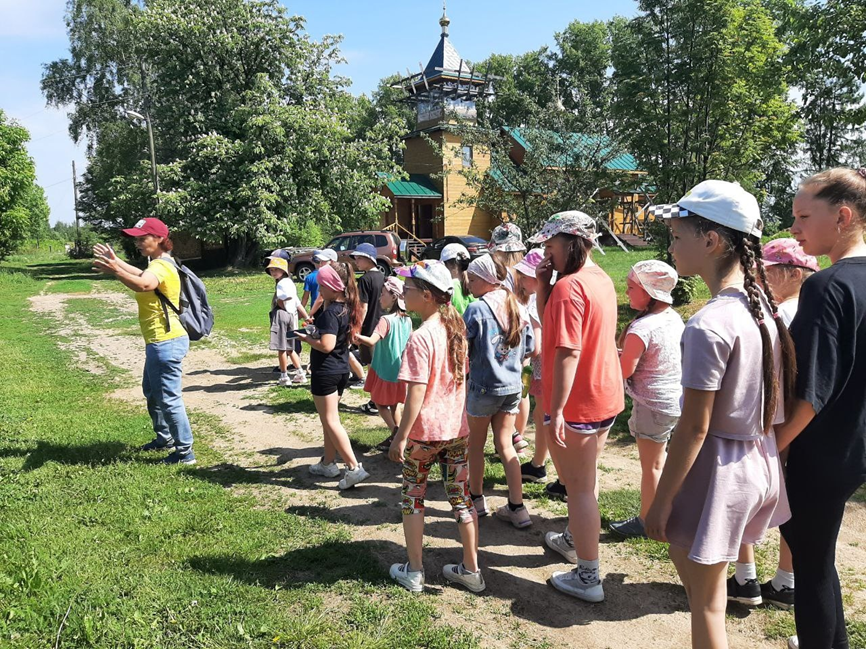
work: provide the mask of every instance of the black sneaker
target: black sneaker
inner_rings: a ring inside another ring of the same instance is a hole
[[[397,429],[395,428],[394,432],[380,443],[376,445],[377,449],[385,452],[389,452],[391,445],[396,434]]]
[[[545,492],[549,498],[563,500],[561,501],[567,502],[567,491],[565,485],[557,479],[555,482],[547,484],[545,488]]]
[[[633,517],[623,521],[611,522],[609,526],[611,531],[615,534],[625,539],[632,538],[648,538],[645,531],[644,525],[639,517]]]
[[[379,414],[378,408],[376,406],[372,401],[368,402],[359,408],[366,414],[375,416]]]
[[[350,389],[364,389],[365,379],[355,377],[351,377],[346,386]]]
[[[522,482],[526,482],[539,483],[547,481],[547,474],[545,466],[539,467],[534,466],[531,461],[529,461],[521,465],[521,474]]]
[[[763,603],[777,607],[786,610],[794,609],[794,599],[795,589],[783,586],[781,590],[776,590],[771,581],[768,581],[760,586],[760,590]]]
[[[157,439],[155,439],[140,447],[140,451],[152,451],[169,450],[174,448],[174,441],[172,440],[167,443],[165,443]]]
[[[745,584],[740,585],[735,576],[731,576],[727,581],[727,597],[728,601],[737,602],[749,606],[758,606],[762,604],[762,590],[760,585],[756,579],[747,580]]]

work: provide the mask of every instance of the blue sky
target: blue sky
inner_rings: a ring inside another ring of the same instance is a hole
[[[64,22],[66,0],[0,0],[0,108],[31,130],[29,150],[36,163],[38,182],[44,186],[51,210],[51,221],[73,221],[71,160],[76,160],[79,175],[87,165],[83,146],[73,143],[67,133],[66,110],[46,109],[39,87],[43,64],[68,54]],[[426,63],[438,40],[441,0],[282,0],[290,12],[306,17],[308,34],[317,39],[326,34],[343,34],[342,52],[348,63],[339,68],[339,73],[352,79],[352,92],[368,94],[382,77],[408,68],[415,73],[420,63]],[[553,43],[553,35],[573,20],[607,20],[615,15],[632,16],[636,10],[635,0],[609,0],[605,3],[582,0],[449,0],[450,39],[464,58],[478,61],[493,53],[520,53]]]

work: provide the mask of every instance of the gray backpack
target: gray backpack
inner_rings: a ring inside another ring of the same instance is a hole
[[[191,341],[195,341],[209,335],[213,329],[214,319],[213,313],[208,301],[205,285],[194,273],[175,259],[170,259],[178,271],[181,285],[180,296],[180,303],[177,307],[163,294],[156,288],[154,292],[161,302],[169,331],[171,326],[167,309],[171,308],[178,316]]]

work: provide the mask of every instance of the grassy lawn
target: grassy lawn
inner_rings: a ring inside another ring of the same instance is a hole
[[[0,473],[0,646],[31,649],[54,646],[59,634],[62,647],[470,647],[477,642],[465,633],[441,624],[430,600],[414,597],[392,585],[377,558],[377,544],[352,542],[345,525],[258,507],[253,498],[235,496],[192,469],[168,468],[134,449],[151,436],[145,411],[105,398],[112,385],[77,368],[56,346],[44,324],[29,312],[27,298],[43,290],[51,268],[31,265],[23,272],[14,272],[31,260],[17,258],[0,272]],[[59,280],[48,289],[90,293],[95,282],[77,275],[87,270],[86,264],[55,261]],[[208,416],[192,412],[195,428],[202,433],[196,448],[204,466],[222,461],[207,445],[208,434],[217,424]],[[128,326],[127,314],[112,311],[107,326]],[[93,308],[86,298],[78,308],[91,315]],[[239,299],[245,291],[239,290],[229,297]]]

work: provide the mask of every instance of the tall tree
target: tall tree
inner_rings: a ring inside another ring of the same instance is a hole
[[[317,42],[305,35],[303,18],[289,16],[278,0],[152,0],[141,7],[124,0],[69,0],[70,58],[48,65],[42,86],[50,103],[73,103],[73,137],[89,137],[91,164],[81,191],[85,219],[108,228],[129,223],[153,209],[145,135],[122,117],[121,106],[149,112],[156,137],[156,151],[162,192],[157,213],[168,222],[204,239],[225,242],[235,264],[254,258],[256,247],[294,243],[309,221],[337,228],[350,224],[371,226],[381,199],[372,180],[378,171],[393,172],[392,151],[399,146],[396,118],[380,120],[375,126],[364,126],[370,100],[353,98],[346,90],[347,81],[333,74],[333,66],[340,61],[337,38],[327,36]],[[109,36],[104,40],[90,36],[94,32]],[[341,174],[326,178],[327,170]],[[101,69],[110,82],[102,83]]]
[[[47,226],[48,212],[42,189],[36,185],[34,164],[25,147],[30,135],[25,128],[8,118],[0,108],[0,260],[15,251],[29,235],[44,231],[42,226]]]
[[[846,164],[857,164],[860,160],[860,152],[866,141],[866,105],[862,88],[866,78],[866,57],[862,52],[866,45],[866,2],[854,0],[836,1],[807,5],[795,4],[791,12],[792,17],[790,33],[792,43],[788,56],[792,69],[792,78],[800,93],[800,112],[805,128],[805,149],[807,157],[807,171],[811,172]]]
[[[641,0],[637,18],[614,24],[612,57],[614,66],[615,97],[613,115],[629,141],[631,150],[656,183],[659,200],[674,200],[699,181],[712,177],[736,181],[753,191],[765,177],[767,161],[774,159],[774,151],[789,151],[799,138],[795,107],[787,98],[786,70],[783,61],[784,50],[767,11],[757,0]]]

